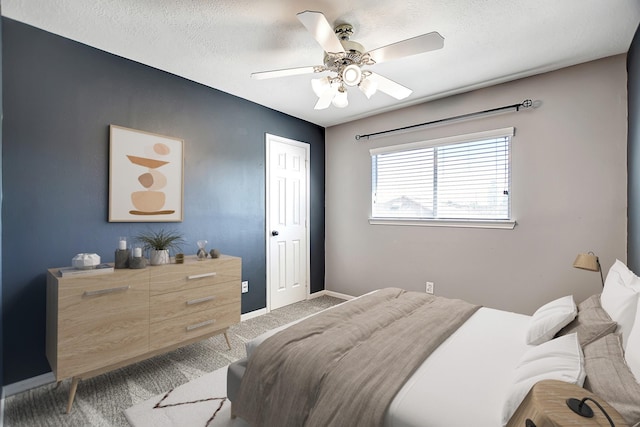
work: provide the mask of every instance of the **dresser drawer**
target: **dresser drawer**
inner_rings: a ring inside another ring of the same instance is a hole
[[[230,326],[240,321],[240,307],[236,302],[219,307],[193,313],[161,322],[151,324],[150,329],[150,346],[151,350],[155,350],[205,335],[214,333]]]
[[[76,278],[59,278],[58,283],[57,348],[57,379],[62,379],[119,362],[144,353],[148,350],[149,334],[149,289],[148,274],[144,271],[131,270],[128,274],[109,274]]]
[[[192,313],[222,306],[231,303],[240,304],[240,282],[236,280],[234,281],[200,287],[193,289],[186,289],[179,291],[155,295],[151,296],[150,305],[150,322],[154,323],[181,316]]]
[[[215,284],[223,283],[240,279],[241,271],[241,262],[239,258],[231,257],[222,257],[217,259],[208,259],[201,261],[190,261],[183,264],[175,264],[153,267],[150,268],[151,295],[156,295],[168,292],[181,291],[187,289],[192,289]]]

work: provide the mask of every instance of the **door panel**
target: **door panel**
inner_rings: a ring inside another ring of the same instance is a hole
[[[268,135],[269,174],[268,179],[269,198],[266,204],[269,215],[268,244],[268,278],[270,309],[275,309],[307,298],[308,257],[307,214],[308,193],[307,172],[307,148],[304,144]]]

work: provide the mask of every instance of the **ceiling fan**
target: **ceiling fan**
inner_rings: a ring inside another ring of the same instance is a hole
[[[347,86],[357,86],[369,98],[379,90],[399,100],[410,96],[412,90],[365,68],[374,64],[439,49],[444,46],[444,39],[438,32],[432,32],[384,46],[367,52],[362,45],[349,39],[353,34],[353,27],[349,24],[341,24],[333,28],[321,12],[305,11],[297,14],[298,18],[325,51],[323,65],[309,66],[252,73],[251,77],[255,79],[264,79],[328,71],[337,74],[311,80],[312,88],[318,98],[315,109],[327,109],[331,104],[342,109],[348,105]]]

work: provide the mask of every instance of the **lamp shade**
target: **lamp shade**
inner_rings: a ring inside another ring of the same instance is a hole
[[[600,271],[600,267],[598,259],[596,255],[592,253],[580,253],[576,258],[573,264],[573,267],[587,270],[592,271]]]
[[[373,80],[365,78],[366,79],[363,79],[359,85],[359,89],[365,94],[368,99],[370,99],[372,95],[374,95],[377,90],[377,86],[379,86]]]
[[[344,108],[348,106],[348,99],[346,90],[344,88],[340,88],[336,95],[333,99],[332,101],[333,105],[339,108]]]

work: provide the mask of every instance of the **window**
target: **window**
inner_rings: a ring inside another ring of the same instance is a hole
[[[410,221],[434,222],[473,223],[484,223],[516,225],[511,219],[510,204],[510,143],[515,129],[509,128],[422,142],[371,149],[372,167],[372,224],[377,220]]]

